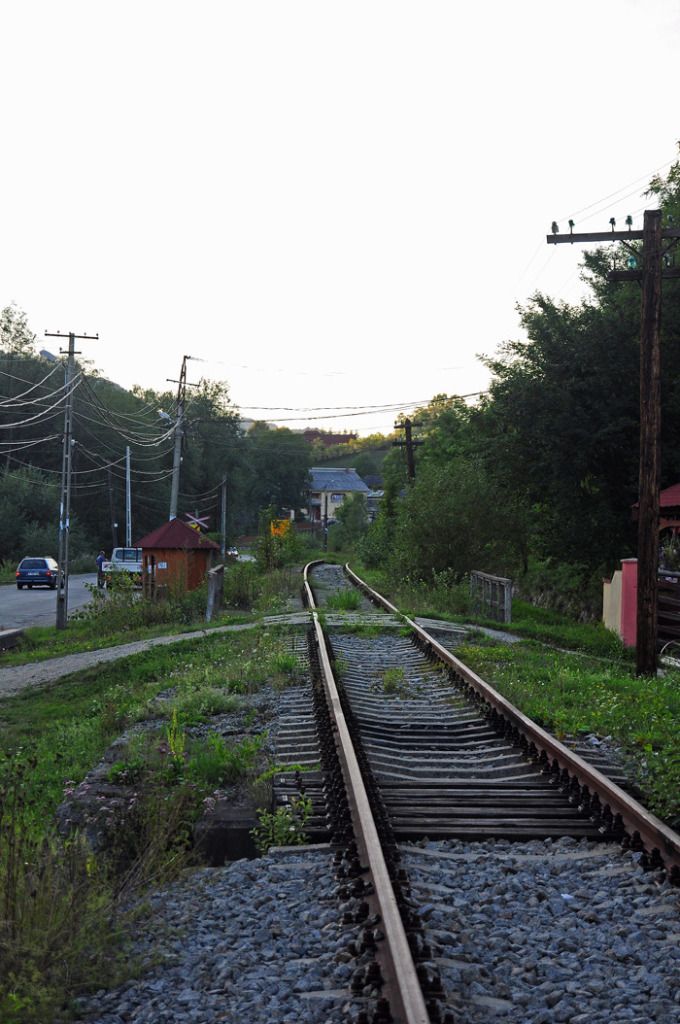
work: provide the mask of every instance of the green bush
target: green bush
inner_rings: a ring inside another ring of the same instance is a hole
[[[259,576],[257,565],[252,562],[233,562],[225,567],[223,599],[226,608],[251,609],[256,601],[259,589]]]

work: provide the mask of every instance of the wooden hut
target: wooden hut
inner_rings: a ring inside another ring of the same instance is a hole
[[[181,592],[195,589],[200,586],[211,566],[214,552],[219,551],[219,545],[182,521],[176,518],[159,527],[137,542],[137,546],[142,548],[143,580],[144,595],[151,597],[173,591]]]

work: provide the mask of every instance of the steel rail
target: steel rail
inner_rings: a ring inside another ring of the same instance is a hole
[[[304,571],[304,588],[307,604],[312,614],[325,692],[332,719],[336,746],[343,771],[357,847],[362,863],[368,866],[374,890],[366,899],[372,910],[380,915],[384,941],[379,942],[375,951],[375,956],[386,984],[385,992],[395,1024],[429,1024],[429,1016],[401,916],[399,910],[358,762],[338,693],[322,628],[316,609],[313,592],[308,578],[309,569],[318,564],[319,560],[306,564]]]
[[[350,579],[374,601],[388,611],[399,616],[434,653],[532,743],[535,747],[597,796],[603,805],[608,804],[613,815],[620,814],[625,830],[632,835],[638,834],[641,842],[651,855],[657,850],[675,879],[680,878],[680,835],[674,831],[637,801],[604,775],[531,720],[415,622],[403,614],[386,598],[373,589],[346,564],[345,570]]]

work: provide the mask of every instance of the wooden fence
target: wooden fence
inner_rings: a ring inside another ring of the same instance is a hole
[[[482,615],[503,623],[511,623],[512,587],[512,580],[491,575],[473,570],[470,574],[470,588],[471,608],[477,614]]]
[[[672,644],[676,653],[680,644],[680,574],[663,572],[658,576],[657,607],[658,611],[657,646],[661,649]]]

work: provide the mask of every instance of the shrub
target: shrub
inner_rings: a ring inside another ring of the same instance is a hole
[[[260,853],[265,854],[270,847],[280,845],[304,845],[307,841],[305,827],[312,812],[312,802],[310,797],[301,796],[298,798],[292,797],[289,805],[279,807],[273,814],[261,808],[258,813],[260,824],[250,832]]]

